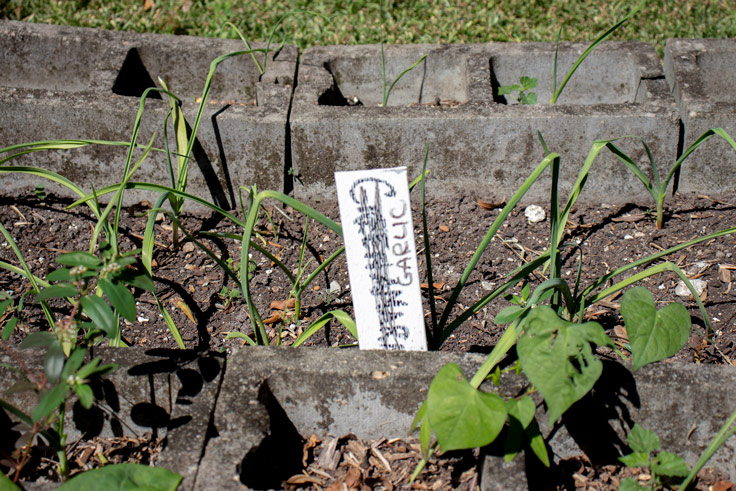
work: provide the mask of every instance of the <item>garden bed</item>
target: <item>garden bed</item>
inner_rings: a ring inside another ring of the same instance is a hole
[[[647,208],[635,205],[614,206],[603,203],[593,206],[577,205],[564,242],[578,242],[583,251],[582,286],[605,273],[640,258],[736,223],[736,205],[724,198],[679,195],[669,200],[672,213],[661,230],[656,230],[653,216]],[[170,249],[170,223],[162,216],[157,225],[153,275],[158,295],[174,319],[188,348],[220,350],[241,342],[224,339],[227,332],[253,333],[243,297],[228,298],[227,292],[237,287],[209,257],[187,240],[177,250]],[[687,306],[693,317],[694,327],[690,341],[675,358],[687,361],[730,364],[736,357],[736,276],[735,237],[726,236],[676,252],[670,259],[691,277],[708,283],[702,300],[713,321],[714,344],[703,344],[704,327],[694,300],[676,296],[677,277],[667,272],[643,281],[659,305],[677,300]],[[53,261],[60,253],[87,249],[94,221],[86,208],[63,209],[71,202],[51,195],[41,202],[30,189],[24,195],[0,200],[0,219],[18,243],[33,273],[41,277],[60,266]],[[498,212],[491,207],[504,198],[468,196],[430,200],[427,205],[430,240],[439,308],[446,300],[472,254]],[[467,306],[500,284],[504,274],[542,253],[548,242],[548,221],[529,223],[521,206],[511,214],[469,281],[458,303]],[[263,256],[253,251],[254,268],[251,289],[262,317],[273,321],[269,324],[273,345],[280,326],[283,344],[291,344],[305,324],[295,322],[287,304],[291,287],[288,279]],[[262,220],[256,240],[292,268],[296,266],[304,230],[304,217],[290,208],[270,208],[272,221]],[[332,309],[352,310],[346,266],[342,258],[329,267],[306,291],[302,300],[303,319],[314,319]],[[503,331],[492,319],[508,302],[499,298],[470,319],[445,342],[441,350],[488,352]],[[144,291],[138,299],[136,323],[123,323],[123,339],[133,347],[177,347],[150,294]],[[228,239],[211,239],[200,233],[215,231],[242,234],[236,227],[208,216],[184,216],[184,227],[226,261],[240,262],[239,242]],[[308,272],[342,244],[342,239],[312,221],[307,231]],[[149,202],[127,208],[121,223],[123,249],[140,246]],[[585,317],[599,321],[616,336],[624,337],[618,312],[619,296],[590,307]],[[356,342],[345,329],[335,324],[306,341],[314,346],[332,346]],[[0,278],[1,289],[18,296],[29,288],[28,283],[19,276],[6,273]],[[27,323],[10,338],[17,343],[28,332],[38,328],[43,320],[40,309],[32,310]],[[562,272],[572,285],[577,269],[578,255],[569,253]],[[331,201],[316,204],[317,209],[335,219],[339,212]],[[0,250],[0,258],[13,263],[17,260],[6,243]],[[529,278],[533,286],[542,281],[541,275]],[[422,221],[415,203],[415,225]],[[418,256],[424,278],[424,254]],[[417,245],[422,243],[421,230],[417,229]]]

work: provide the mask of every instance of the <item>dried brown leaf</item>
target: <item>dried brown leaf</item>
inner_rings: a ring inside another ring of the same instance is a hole
[[[506,199],[504,196],[500,202],[488,201],[483,200],[479,198],[477,199],[477,203],[480,208],[487,210],[491,210],[503,207],[506,203]]]

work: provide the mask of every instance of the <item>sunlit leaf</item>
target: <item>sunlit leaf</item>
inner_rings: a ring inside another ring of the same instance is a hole
[[[659,361],[675,354],[684,346],[688,339],[691,326],[690,316],[686,308],[678,303],[672,303],[657,311],[651,294],[645,287],[633,287],[626,292],[621,302],[621,314],[624,320],[631,347],[634,371],[647,364]]]
[[[81,473],[66,482],[59,487],[59,491],[96,491],[101,489],[112,490],[132,490],[165,491],[176,490],[182,479],[181,475],[167,469],[140,464],[123,463],[109,465]]]
[[[427,416],[432,428],[436,435],[441,449],[445,451],[485,446],[495,439],[503,427],[506,419],[506,407],[502,399],[496,394],[483,392],[472,387],[463,375],[459,366],[455,364],[448,364],[441,368],[430,384],[427,399]]]
[[[523,322],[524,333],[517,343],[517,351],[523,372],[544,397],[548,408],[550,426],[575,402],[584,396],[593,386],[602,372],[602,363],[595,355],[590,343],[601,345],[612,344],[600,324],[593,322],[577,324],[562,320],[549,306],[538,306],[530,312]]]

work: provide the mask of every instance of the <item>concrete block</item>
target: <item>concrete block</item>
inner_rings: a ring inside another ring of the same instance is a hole
[[[445,363],[458,363],[469,379],[485,358],[481,355],[428,352],[359,351],[326,349],[248,348],[235,351],[229,362],[213,419],[213,438],[209,440],[195,484],[195,489],[237,489],[243,484],[256,489],[277,488],[281,480],[301,471],[302,445],[311,434],[341,436],[351,432],[361,438],[401,437],[405,435],[434,375]],[[542,432],[548,439],[555,460],[586,452],[594,462],[608,462],[625,452],[626,435],[635,422],[658,433],[664,448],[682,455],[692,465],[736,406],[736,394],[720,389],[736,384],[736,371],[731,367],[662,363],[643,368],[632,375],[624,365],[606,361],[603,375],[589,396],[578,402],[554,428],[547,427],[542,403],[537,416]],[[503,464],[496,445],[487,448],[481,479],[483,489],[527,489],[553,477],[541,470],[534,456],[519,456],[511,463]],[[710,462],[736,477],[736,440],[731,439]],[[500,388],[483,387],[512,397],[524,391],[525,381],[521,377],[504,376]]]
[[[180,350],[94,349],[105,363],[118,363],[119,369],[94,385],[97,406],[90,412],[71,410],[66,421],[74,439],[84,429],[101,435],[133,434],[154,430],[168,442],[157,464],[184,474],[183,489],[279,489],[281,481],[301,471],[302,445],[311,434],[342,436],[349,433],[368,439],[405,436],[435,373],[447,363],[457,363],[469,379],[484,360],[484,355],[432,352],[359,351],[318,348],[307,349],[252,347],[236,350],[225,365],[223,355]],[[537,420],[555,461],[585,452],[594,464],[605,465],[626,452],[626,435],[635,422],[658,433],[664,449],[680,454],[692,465],[736,407],[736,392],[723,389],[736,385],[736,371],[733,367],[662,363],[642,368],[633,374],[623,365],[605,360],[603,374],[592,391],[564,415],[559,423],[550,429],[538,394],[533,395],[538,405]],[[534,456],[521,454],[509,463],[503,463],[502,444],[483,448],[485,459],[481,475],[481,489],[542,489],[560,476],[541,467]],[[4,351],[0,355],[0,391],[8,402],[30,409],[35,402],[21,394],[4,394],[17,377],[2,364],[16,364]],[[736,479],[736,440],[732,438],[717,452],[709,464],[728,472],[731,480]],[[526,391],[525,379],[508,374],[502,377],[500,387],[483,387],[511,397]],[[21,353],[32,371],[41,369],[42,358],[37,350]]]
[[[683,150],[709,129],[722,126],[731,137],[736,138],[736,39],[668,39],[665,49],[664,68],[669,86],[676,100],[684,128]],[[714,136],[688,157],[682,167],[680,179],[680,190],[719,194],[733,193],[736,188],[736,150],[718,136]]]
[[[87,437],[137,436],[150,431],[154,437],[166,437],[166,446],[156,464],[184,475],[183,489],[191,489],[208,434],[209,419],[214,407],[224,372],[224,356],[210,353],[199,353],[189,350],[159,350],[95,348],[92,355],[102,357],[102,364],[116,363],[119,367],[110,374],[90,381],[96,401],[90,410],[83,408],[74,395],[69,397],[69,406],[65,420],[65,428],[68,433],[68,442],[73,442],[83,434]],[[3,350],[0,354],[0,397],[28,413],[36,406],[37,399],[33,392],[5,393],[11,386],[20,380],[20,376],[6,367],[17,367],[17,362]],[[43,352],[37,349],[17,351],[27,365],[34,373],[43,373]],[[12,444],[19,435],[3,434],[3,442]]]
[[[645,140],[660,161],[675,161],[679,131],[678,115],[673,99],[668,93],[657,55],[649,44],[638,42],[607,42],[598,47],[581,65],[555,106],[547,103],[552,92],[552,76],[555,45],[550,43],[495,43],[480,45],[413,45],[385,46],[388,83],[426,53],[427,59],[402,78],[394,88],[387,107],[379,107],[382,91],[380,47],[376,45],[316,47],[304,50],[290,121],[295,194],[301,198],[320,199],[333,193],[333,171],[408,165],[410,177],[418,175],[424,158],[425,142],[429,143],[430,192],[434,195],[450,195],[461,189],[485,196],[510,196],[545,156],[536,134],[540,130],[551,150],[562,155],[561,188],[569,190],[594,141],[636,134]],[[595,165],[581,200],[620,202],[648,196],[644,188],[614,156],[605,151]],[[512,96],[496,96],[498,86],[517,83],[522,75],[539,78],[538,105],[518,105]],[[559,81],[586,47],[585,43],[562,43],[559,52]],[[549,173],[528,193],[528,200],[549,199]],[[646,156],[642,145],[632,140],[621,141],[621,147],[640,162]]]
[[[182,99],[185,116],[189,125],[193,124],[210,64],[218,55],[245,49],[241,41],[165,35],[142,34],[4,21],[0,24],[0,72],[4,74],[0,83],[0,147],[47,139],[85,139],[129,141],[141,96],[146,87],[157,85],[158,76]],[[238,186],[257,184],[259,188],[283,189],[287,142],[287,118],[296,68],[297,50],[292,46],[286,46],[275,56],[270,53],[266,73],[261,77],[249,55],[227,59],[217,69],[199,130],[189,174],[188,192],[228,208],[237,205]],[[95,145],[81,149],[35,153],[10,161],[5,165],[34,165],[58,172],[87,190],[115,183],[121,179],[127,148]],[[155,147],[164,148],[163,122],[168,110],[168,101],[157,96],[147,99],[138,143],[145,145],[156,132]],[[171,185],[163,152],[152,152],[132,180]],[[3,182],[8,192],[40,182],[40,178],[16,175],[3,175]],[[170,123],[168,131],[170,148],[176,150]],[[132,193],[125,202],[130,203],[141,198],[141,194]],[[265,44],[253,43],[252,48],[264,48]],[[45,183],[49,189],[62,190],[57,186]]]

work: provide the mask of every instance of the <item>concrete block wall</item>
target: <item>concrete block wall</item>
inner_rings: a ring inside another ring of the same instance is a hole
[[[500,43],[457,45],[404,45],[384,47],[389,83],[424,54],[428,57],[395,85],[387,107],[380,107],[382,92],[380,45],[315,47],[304,51],[297,71],[297,49],[287,46],[269,60],[267,72],[260,77],[248,55],[228,60],[218,69],[195,147],[188,191],[229,209],[236,201],[239,185],[286,191],[301,199],[334,200],[334,170],[407,165],[411,176],[419,175],[426,143],[430,144],[428,193],[436,196],[467,192],[486,197],[510,197],[545,155],[536,133],[541,132],[550,148],[562,156],[561,185],[563,197],[574,181],[594,140],[636,135],[648,143],[660,167],[669,168],[685,145],[711,126],[721,126],[734,135],[734,99],[728,64],[734,55],[734,40],[670,40],[663,69],[651,45],[639,42],[610,42],[602,44],[584,61],[555,106],[551,104],[554,43]],[[0,21],[0,72],[0,146],[51,138],[129,140],[141,93],[161,76],[182,99],[188,122],[192,124],[210,62],[220,54],[244,48],[239,41],[127,33]],[[94,145],[83,149],[36,153],[8,162],[15,165],[36,165],[56,171],[87,189],[119,181],[126,149]],[[684,164],[680,190],[711,193],[732,191],[736,183],[730,159],[733,150],[714,138]],[[650,200],[642,184],[606,149],[598,158],[580,200],[594,203]],[[169,108],[166,100],[148,99],[139,142],[144,145],[155,131],[155,146],[163,147],[162,122]],[[518,105],[513,95],[497,96],[498,86],[518,83],[520,76],[536,76],[539,105]],[[163,155],[154,151],[133,179],[169,184]],[[588,44],[562,43],[558,55],[558,83]],[[623,139],[617,144],[650,172],[644,148],[636,139]],[[550,181],[548,172],[529,192],[525,201],[547,201]],[[39,177],[2,176],[9,192],[39,182]],[[134,202],[145,195],[129,193],[126,202]]]
[[[659,61],[651,45],[639,42],[611,42],[603,44],[584,61],[555,106],[550,103],[555,45],[550,43],[493,43],[481,45],[429,45],[389,46],[385,48],[388,83],[426,53],[426,59],[397,83],[386,107],[379,107],[382,90],[380,46],[336,46],[309,48],[302,54],[299,77],[291,113],[292,157],[295,173],[295,196],[312,199],[333,194],[333,171],[407,165],[411,176],[419,175],[427,142],[429,146],[428,166],[432,171],[428,184],[431,195],[451,195],[462,190],[485,196],[510,197],[545,156],[536,132],[542,133],[550,150],[562,156],[561,188],[569,191],[594,141],[636,134],[646,141],[658,159],[675,161],[679,129],[676,107],[666,87]],[[581,199],[624,201],[645,197],[647,191],[608,150],[598,159]],[[521,76],[538,76],[538,105],[518,105],[512,96],[496,96],[498,86],[518,83]],[[582,43],[562,43],[558,58],[558,83],[588,45]],[[527,200],[548,200],[549,178],[545,177],[529,191]],[[629,139],[619,144],[635,159],[645,157],[643,145]]]
[[[160,76],[172,92],[182,99],[185,116],[189,125],[193,125],[211,62],[220,55],[246,49],[240,41],[165,35],[141,34],[4,21],[0,25],[0,107],[0,147],[48,139],[81,139],[130,141],[142,91],[151,86],[160,86],[157,81]],[[292,46],[286,46],[275,56],[270,53],[266,73],[261,77],[249,55],[227,59],[217,69],[199,130],[190,171],[187,191],[229,209],[237,202],[238,186],[256,184],[261,189],[283,189],[287,147],[287,118],[296,69],[297,50]],[[94,145],[80,149],[35,153],[11,161],[6,165],[33,165],[56,171],[89,191],[93,185],[96,189],[121,181],[127,148]],[[164,148],[163,121],[170,107],[166,96],[157,95],[146,100],[138,143],[145,146],[155,132],[154,147]],[[132,180],[171,185],[163,152],[152,152]],[[8,192],[40,182],[40,178],[4,175],[2,179]],[[131,203],[153,194],[130,193],[125,202]],[[174,130],[169,123],[168,132],[170,149],[175,150]],[[47,187],[58,192],[64,189],[46,182]],[[252,48],[264,48],[265,44],[253,43]]]
[[[669,39],[665,47],[664,69],[678,108],[683,125],[683,141],[685,149],[709,129],[722,126],[732,138],[736,138],[736,39]],[[720,137],[715,136],[689,156],[681,170],[680,188],[685,191],[719,194],[732,194],[736,189],[736,151]]]
[[[136,435],[150,430],[167,439],[157,464],[183,474],[182,489],[279,489],[281,481],[301,471],[304,442],[311,434],[341,436],[352,433],[363,439],[405,437],[435,373],[447,363],[457,363],[469,379],[484,361],[484,355],[432,352],[360,351],[329,348],[251,347],[238,349],[226,362],[221,354],[180,350],[161,350],[98,348],[93,351],[105,363],[118,363],[118,369],[103,380],[94,380],[95,406],[87,412],[76,408],[68,413],[66,426],[72,442],[80,432],[107,435]],[[664,449],[678,453],[692,465],[736,406],[736,393],[721,388],[736,383],[735,367],[669,363],[657,363],[632,373],[619,363],[605,361],[603,373],[592,392],[573,406],[553,429],[546,426],[546,414],[537,396],[537,420],[556,460],[586,452],[595,465],[623,452],[626,435],[635,422],[658,433]],[[480,489],[535,489],[549,477],[521,455],[508,464],[491,448],[485,448]],[[0,352],[0,394],[18,407],[32,408],[36,402],[25,393],[5,394],[20,377],[6,367],[16,363],[6,352]],[[736,440],[732,438],[716,454],[708,465],[717,466],[736,479]],[[483,388],[512,397],[524,391],[526,380],[509,374],[501,379],[501,385]],[[33,372],[42,370],[43,359],[36,351],[25,360]],[[8,426],[7,443],[19,438]]]

